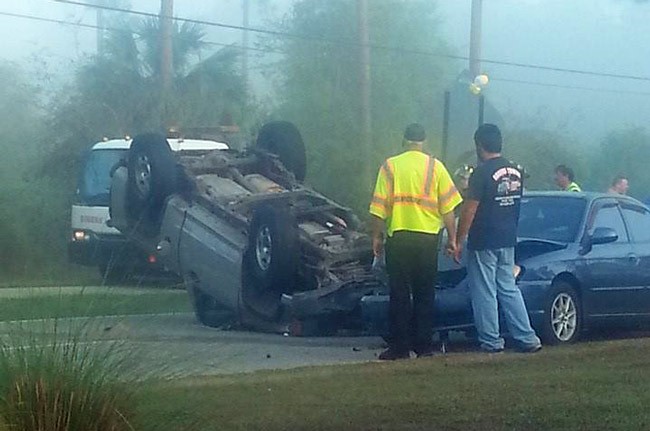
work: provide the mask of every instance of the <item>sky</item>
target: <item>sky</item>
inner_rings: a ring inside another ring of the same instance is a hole
[[[650,77],[650,3],[630,0],[483,0],[482,58],[609,73]],[[565,128],[585,140],[596,140],[609,130],[628,125],[645,126],[650,109],[650,81],[624,80],[483,64],[483,71],[493,78],[487,93],[508,119],[525,123],[538,123]],[[452,29],[470,29],[470,0],[450,0],[439,2],[447,29],[445,33],[460,53],[468,53],[469,33]],[[504,80],[514,80],[593,89],[581,90],[508,82]]]
[[[614,74],[648,77],[648,80],[629,80],[484,64],[482,69],[491,79],[485,93],[506,118],[506,123],[564,129],[584,142],[597,142],[608,130],[629,126],[645,126],[650,108],[650,1],[628,0],[483,0],[482,58],[488,59]],[[34,21],[0,15],[0,37],[4,40],[2,54],[4,59],[25,64],[55,80],[60,79],[87,55],[92,55],[96,48],[95,30]],[[17,13],[95,25],[95,10],[48,0],[0,0],[0,12]],[[438,0],[442,35],[458,55],[468,55],[471,0]],[[175,15],[239,25],[242,18],[242,0],[174,0]],[[290,9],[293,0],[250,0],[252,6],[250,22],[251,27],[269,28]],[[241,31],[208,28],[208,40],[223,43],[241,43]],[[160,0],[118,0],[136,10],[157,13],[160,7]]]

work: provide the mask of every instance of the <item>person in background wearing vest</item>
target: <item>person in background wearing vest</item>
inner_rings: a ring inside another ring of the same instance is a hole
[[[555,181],[558,186],[562,191],[578,192],[582,191],[579,185],[575,182],[575,178],[573,170],[565,165],[560,165],[555,168]]]
[[[469,179],[474,169],[474,167],[470,165],[465,164],[460,167],[454,172],[453,179],[461,195],[464,196],[467,191],[469,187]]]
[[[626,195],[628,191],[629,187],[629,182],[628,178],[624,175],[617,175],[613,180],[607,192],[611,194],[617,194]]]
[[[415,122],[406,128],[403,143],[405,152],[386,160],[379,171],[370,210],[372,216],[373,250],[378,258],[384,251],[384,231],[388,235],[385,240],[386,268],[388,274],[390,291],[389,310],[389,348],[379,355],[380,360],[391,360],[409,358],[412,349],[418,357],[432,356],[434,351],[432,340],[434,287],[437,270],[438,233],[445,226],[449,231],[447,249],[450,254],[455,250],[455,227],[454,209],[462,200],[444,164],[423,152],[423,145],[426,138],[425,129]]]
[[[478,157],[481,162],[472,175],[460,218],[456,241],[456,262],[460,261],[463,241],[469,233],[467,248],[467,266],[470,294],[475,324],[481,349],[491,353],[503,351],[504,341],[500,334],[499,321],[499,306],[503,313],[509,330],[522,352],[535,352],[541,349],[541,343],[531,326],[522,295],[515,283],[514,268],[514,251],[521,198],[523,189],[523,174],[516,166],[501,156],[502,138],[499,128],[492,124],[483,124],[476,131],[474,137]]]

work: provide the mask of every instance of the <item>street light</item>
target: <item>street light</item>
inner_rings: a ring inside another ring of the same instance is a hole
[[[487,86],[489,82],[488,76],[484,74],[480,74],[475,77],[473,81],[469,85],[469,89],[472,94],[478,95],[482,92],[483,88]]]
[[[457,85],[462,89],[466,84],[470,93],[478,97],[478,125],[483,124],[485,103],[485,96],[481,94],[483,90],[489,83],[489,77],[485,74],[478,74],[472,79],[469,71],[463,71],[457,79]],[[451,93],[448,89],[444,94],[442,141],[441,157],[443,161],[446,161],[448,149],[450,113],[451,97]]]

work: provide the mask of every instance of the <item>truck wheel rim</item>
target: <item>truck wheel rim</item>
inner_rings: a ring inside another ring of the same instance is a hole
[[[151,165],[146,155],[142,155],[137,158],[135,175],[136,181],[136,185],[140,194],[144,197],[148,197],[151,190]]]
[[[569,341],[574,335],[577,328],[577,309],[573,299],[569,294],[561,293],[556,296],[551,307],[551,324],[554,334],[559,341]]]
[[[257,236],[256,245],[256,256],[258,265],[263,271],[267,271],[271,265],[272,251],[272,240],[270,230],[267,226],[260,229]]]

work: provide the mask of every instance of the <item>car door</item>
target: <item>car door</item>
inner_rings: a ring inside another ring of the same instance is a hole
[[[637,264],[632,258],[633,254],[626,227],[617,201],[613,199],[602,199],[595,202],[588,218],[583,241],[583,246],[588,248],[584,256],[583,267],[587,276],[586,283],[585,311],[589,316],[597,318],[606,318],[626,315],[634,305],[640,287],[636,285],[633,274]],[[589,239],[597,228],[607,228],[612,229],[618,234],[618,239],[614,242],[603,244],[589,244]]]
[[[629,232],[634,254],[633,258],[636,262],[634,269],[634,274],[635,284],[644,289],[636,290],[637,296],[633,311],[643,317],[650,317],[650,211],[646,208],[633,202],[623,202],[621,206],[624,218]]]

